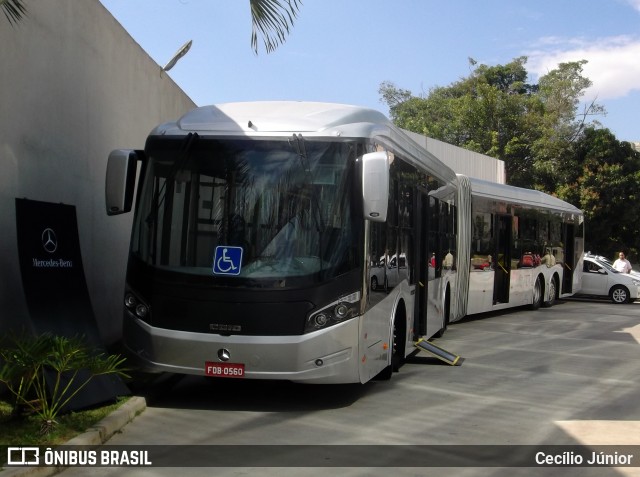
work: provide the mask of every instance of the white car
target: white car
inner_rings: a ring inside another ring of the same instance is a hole
[[[590,252],[586,254],[587,257],[591,256],[592,257],[599,262],[601,262],[612,267],[613,267],[613,262],[609,259],[603,256],[596,255],[592,255]],[[632,271],[628,274],[630,275],[634,278],[640,281],[640,272],[634,271],[636,270],[630,270]]]
[[[597,257],[588,255],[584,259],[582,279],[582,287],[577,295],[584,295],[605,297],[609,297],[613,303],[627,303],[640,297],[640,280],[631,275],[618,272],[610,265]]]

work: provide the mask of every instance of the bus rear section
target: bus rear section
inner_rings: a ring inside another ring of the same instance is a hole
[[[459,238],[466,243],[460,246],[470,249],[468,281],[468,302],[466,314],[473,314],[519,306],[528,305],[535,309],[541,306],[550,306],[559,298],[573,295],[580,287],[584,226],[582,212],[572,205],[541,192],[473,179],[468,179],[468,192],[471,204],[466,219],[469,225],[467,234]]]

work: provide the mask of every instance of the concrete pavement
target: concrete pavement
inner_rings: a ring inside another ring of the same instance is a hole
[[[640,304],[616,305],[606,302],[575,300],[561,302],[553,308],[534,311],[521,309],[468,319],[452,326],[437,344],[466,358],[462,367],[449,367],[421,352],[387,382],[374,382],[361,386],[307,386],[288,383],[235,380],[219,381],[189,376],[155,394],[142,414],[107,441],[110,445],[136,446],[182,444],[196,445],[299,444],[389,445],[440,444],[468,445],[491,444],[617,445],[640,445],[640,379],[640,344],[637,339],[640,326]],[[542,469],[496,468],[438,469],[438,475],[475,476],[526,476],[530,475],[639,476],[638,467]],[[91,475],[105,477],[124,475],[147,476],[175,475],[177,468],[91,468]],[[239,476],[257,472],[253,467],[203,469],[186,467],[179,470],[182,477],[202,475]],[[324,475],[329,469],[260,468],[260,474],[277,476]],[[388,469],[353,469],[340,469],[339,475],[386,475]],[[402,468],[394,470],[394,475],[424,475],[425,469]],[[63,477],[85,476],[87,468],[69,468]]]

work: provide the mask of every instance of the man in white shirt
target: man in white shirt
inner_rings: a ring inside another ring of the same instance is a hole
[[[623,252],[619,252],[619,257],[613,264],[614,269],[622,273],[629,273],[632,269],[632,267],[629,261],[625,258],[625,254]]]

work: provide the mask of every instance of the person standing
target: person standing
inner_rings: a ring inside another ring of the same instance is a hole
[[[632,269],[631,263],[625,258],[625,254],[622,252],[619,253],[619,258],[615,260],[613,264],[613,268],[622,273],[629,273]]]

